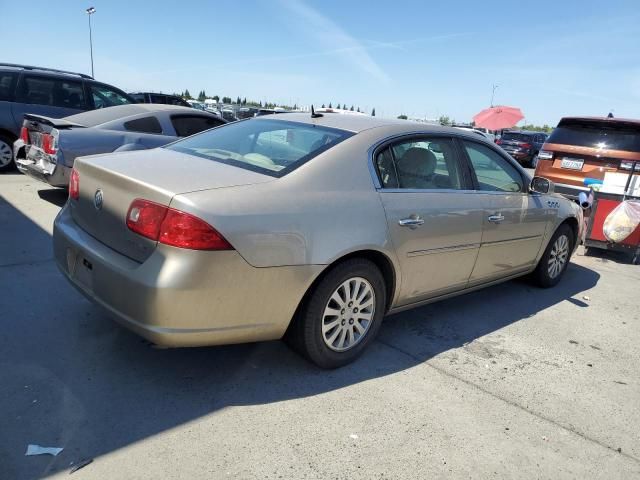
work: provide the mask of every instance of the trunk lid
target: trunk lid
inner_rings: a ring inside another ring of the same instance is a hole
[[[168,206],[175,195],[190,192],[274,181],[273,177],[194,156],[160,148],[151,150],[128,152],[77,158],[75,168],[79,173],[80,200],[70,200],[71,212],[76,223],[85,231],[114,250],[139,262],[146,260],[158,244],[133,232],[126,227],[126,215],[133,200],[140,198]]]

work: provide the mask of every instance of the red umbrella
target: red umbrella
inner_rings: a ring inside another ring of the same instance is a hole
[[[496,106],[484,110],[480,112],[473,117],[476,126],[486,128],[489,130],[499,130],[515,126],[524,116],[519,108],[507,106]]]

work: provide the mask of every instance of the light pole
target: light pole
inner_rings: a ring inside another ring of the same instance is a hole
[[[494,105],[494,98],[495,92],[498,87],[498,85],[494,84],[492,86],[492,93],[491,102],[490,106],[493,107]]]
[[[86,9],[86,13],[88,14],[89,22],[90,45],[91,65],[91,69],[92,75],[90,76],[94,77],[93,53],[92,48],[92,38],[91,19],[91,15],[95,13],[96,9],[94,7],[90,7]]]

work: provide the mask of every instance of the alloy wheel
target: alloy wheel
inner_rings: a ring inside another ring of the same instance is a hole
[[[569,258],[569,238],[565,235],[560,235],[556,240],[549,254],[548,267],[548,273],[550,278],[556,278],[563,270]]]
[[[375,293],[371,284],[365,279],[361,277],[354,277],[345,281],[336,288],[326,304],[322,318],[322,336],[326,346],[332,350],[339,352],[347,351],[359,343],[366,335],[373,321],[375,309]]]
[[[4,167],[9,165],[12,161],[12,150],[11,146],[4,141],[0,139],[0,167]]]

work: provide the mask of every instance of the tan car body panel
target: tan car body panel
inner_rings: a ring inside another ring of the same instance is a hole
[[[388,306],[391,313],[531,272],[557,226],[572,215],[581,225],[579,207],[556,195],[518,194],[530,201],[549,205],[549,222],[541,229],[540,218],[524,214],[525,226],[517,235],[536,237],[537,246],[525,243],[528,259],[518,264],[518,257],[500,275],[483,275],[501,259],[500,250],[483,246],[482,229],[487,206],[479,206],[480,192],[468,192],[446,205],[433,204],[423,212],[433,223],[419,243],[412,239],[410,229],[402,230],[403,241],[389,229],[395,220],[383,198],[396,194],[376,188],[371,168],[371,156],[377,144],[399,136],[414,133],[446,135],[477,141],[476,136],[452,129],[375,119],[347,119],[331,114],[313,121],[306,115],[288,114],[282,120],[304,121],[360,132],[279,179],[164,149],[80,159],[75,163],[80,175],[81,202],[68,201],[53,225],[55,258],[64,275],[86,296],[108,309],[120,322],[155,343],[171,346],[195,346],[277,339],[283,335],[305,293],[322,272],[344,256],[363,250],[374,250],[387,258],[395,274],[395,289]],[[148,241],[126,229],[125,214],[133,198],[144,197],[200,217],[215,227],[235,247],[235,251],[196,251],[151,244],[142,254],[135,251]],[[96,188],[104,188],[103,212],[89,212],[91,197]],[[422,275],[452,279],[450,286],[440,281],[428,281],[417,287]],[[105,219],[84,230],[83,223],[102,213]],[[468,282],[476,265],[482,265],[476,282]],[[420,268],[406,268],[414,259],[421,262]],[[485,252],[487,262],[478,264],[475,259]],[[451,205],[461,206],[454,216],[450,211]],[[444,194],[434,191],[425,194],[435,198]],[[470,248],[447,249],[466,245]]]

